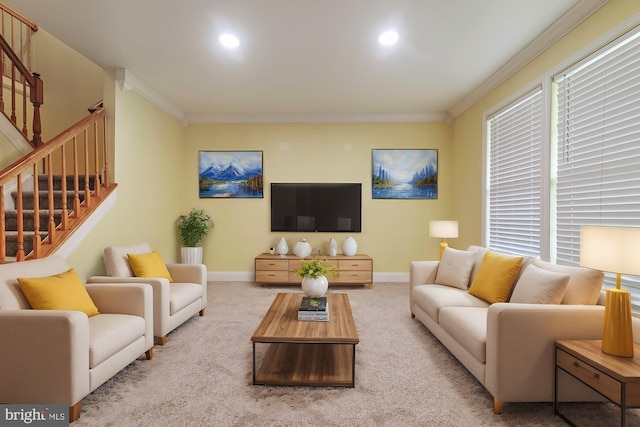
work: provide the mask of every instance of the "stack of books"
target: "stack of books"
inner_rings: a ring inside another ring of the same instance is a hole
[[[329,321],[329,304],[326,296],[324,297],[312,298],[305,295],[302,299],[298,312],[298,321]]]

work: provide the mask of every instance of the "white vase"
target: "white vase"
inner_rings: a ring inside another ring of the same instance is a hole
[[[184,264],[202,264],[203,251],[203,247],[181,247],[181,262]]]
[[[329,255],[332,256],[336,256],[338,248],[337,247],[337,243],[335,239],[333,238],[331,238],[329,244]]]
[[[316,279],[308,275],[303,278],[301,283],[304,294],[310,297],[315,298],[324,296],[326,294],[328,287],[328,279],[324,276],[320,276]]]
[[[296,256],[304,258],[310,255],[312,251],[312,247],[311,246],[306,240],[307,239],[302,239],[302,240],[295,243],[293,248],[293,252]]]
[[[356,255],[357,251],[357,243],[353,237],[349,236],[344,241],[342,245],[342,251],[344,255],[348,256],[352,256]]]
[[[281,237],[281,238],[278,244],[277,243],[276,252],[282,257],[283,257],[287,254],[289,249],[286,241],[284,237]]]

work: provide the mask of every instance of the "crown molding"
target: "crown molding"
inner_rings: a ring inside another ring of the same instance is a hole
[[[446,120],[446,113],[346,113],[344,114],[336,113],[334,114],[257,114],[253,115],[239,114],[203,114],[187,115],[185,122],[188,123],[367,123],[384,122],[388,123],[395,122],[442,122]]]
[[[179,121],[184,125],[185,113],[145,84],[129,71],[125,69],[120,68],[116,70],[116,81],[121,91],[126,92],[132,90],[147,100]]]
[[[569,32],[606,4],[610,0],[582,0],[552,24],[535,39],[490,77],[468,95],[460,102],[450,109],[449,113],[454,119],[473,105],[521,69]]]

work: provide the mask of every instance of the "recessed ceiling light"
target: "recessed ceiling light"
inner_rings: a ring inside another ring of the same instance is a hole
[[[399,37],[398,33],[395,31],[390,30],[384,32],[379,35],[378,40],[381,45],[385,46],[389,46],[393,45],[398,41]]]
[[[226,33],[219,36],[219,41],[224,47],[229,49],[233,49],[238,47],[240,43],[239,39],[234,35],[229,33]]]

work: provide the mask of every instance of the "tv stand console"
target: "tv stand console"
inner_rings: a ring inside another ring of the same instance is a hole
[[[287,255],[283,257],[267,253],[263,253],[255,258],[255,280],[257,284],[293,284],[300,285],[301,279],[295,272],[300,266],[303,260],[317,259],[322,261],[328,266],[337,266],[338,277],[327,277],[330,285],[341,285],[362,284],[368,288],[372,288],[373,276],[373,261],[371,257],[363,254],[351,256],[342,255],[330,256],[312,256],[301,258],[294,255]]]

